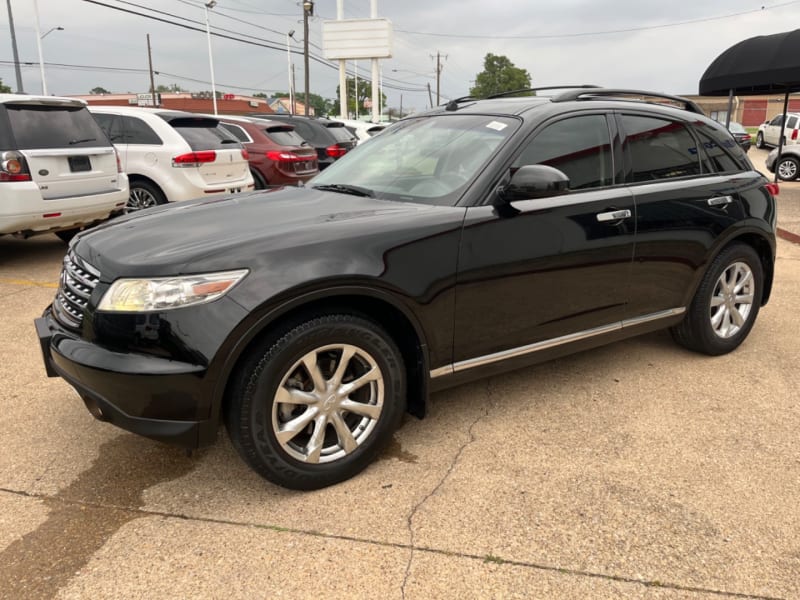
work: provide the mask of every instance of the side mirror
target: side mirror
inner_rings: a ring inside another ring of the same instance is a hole
[[[534,199],[562,195],[568,192],[570,181],[566,174],[559,170],[545,165],[525,165],[516,170],[507,185],[498,190],[499,197],[506,202],[511,202],[518,200]]]

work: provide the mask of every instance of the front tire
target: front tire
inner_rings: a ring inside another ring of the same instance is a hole
[[[757,134],[755,144],[758,149],[762,149],[764,146],[764,142],[763,133],[759,131]]]
[[[790,181],[795,180],[800,172],[800,162],[796,158],[785,156],[776,161],[776,170],[780,179],[784,181]]]
[[[375,323],[354,315],[338,314],[317,317],[287,328],[280,334],[262,343],[243,366],[236,379],[226,407],[226,425],[234,446],[248,464],[269,481],[288,488],[302,490],[318,489],[346,480],[366,468],[385,446],[400,423],[406,402],[405,370],[400,352],[386,332]]]
[[[756,319],[761,304],[763,287],[763,268],[759,256],[750,246],[736,243],[723,250],[714,260],[705,274],[683,321],[671,329],[674,340],[690,350],[711,355],[721,355],[732,351],[742,343],[749,333]]]

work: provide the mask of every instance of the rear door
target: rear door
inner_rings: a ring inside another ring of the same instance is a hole
[[[781,126],[783,121],[783,116],[782,114],[775,117],[766,125],[764,133],[764,139],[766,143],[776,146],[778,145],[779,136],[782,128]]]
[[[169,119],[169,123],[189,145],[192,151],[200,155],[199,166],[195,167],[205,184],[216,186],[225,186],[231,184],[239,184],[249,176],[249,164],[243,146],[231,133],[219,126],[217,120],[200,117],[178,117]],[[213,159],[208,159],[212,152]]]
[[[118,173],[116,153],[104,132],[84,106],[66,104],[22,102],[5,105],[13,138],[17,147],[27,159],[32,179],[38,184],[43,199],[58,199],[104,193],[118,189]]]
[[[636,201],[637,213],[636,223],[637,237],[631,282],[630,319],[651,318],[680,312],[687,307],[698,271],[705,262],[718,235],[742,219],[739,190],[752,184],[752,179],[759,176],[747,168],[743,151],[723,129],[716,129],[700,120],[690,123],[632,111],[618,115],[623,141],[626,173],[625,178]]]

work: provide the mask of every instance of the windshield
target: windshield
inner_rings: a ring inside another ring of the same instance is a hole
[[[512,118],[480,115],[438,115],[405,120],[386,129],[367,144],[362,144],[337,161],[310,182],[310,186],[349,186],[369,191],[373,197],[445,205],[455,205],[468,185],[481,171],[493,154],[518,126],[518,121]]]
[[[734,122],[730,122],[729,126],[729,130],[734,133],[747,133],[745,129],[740,123]]]

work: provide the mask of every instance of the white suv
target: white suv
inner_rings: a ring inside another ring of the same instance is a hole
[[[79,230],[123,212],[128,196],[128,180],[121,168],[115,149],[87,110],[85,102],[67,98],[0,94],[0,235],[11,234],[26,237],[36,234],[52,232],[67,241]]]
[[[130,196],[127,210],[136,210],[170,202],[237,193],[254,189],[254,183],[249,167],[247,152],[236,138],[220,126],[216,118],[179,111],[138,107],[90,106],[89,109],[119,151],[123,167],[130,180]]]
[[[779,136],[782,128],[783,116],[784,115],[780,114],[759,126],[756,138],[756,147],[760,149],[766,146],[775,147],[779,145]],[[800,113],[787,113],[787,117],[784,129],[784,145],[794,144],[798,144],[800,141],[798,133],[800,129]]]

